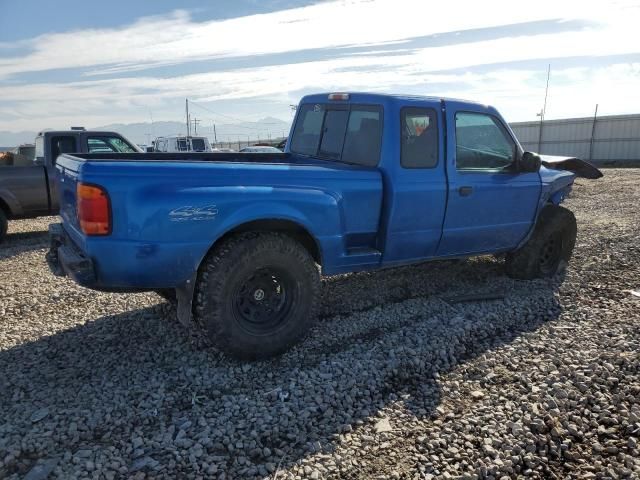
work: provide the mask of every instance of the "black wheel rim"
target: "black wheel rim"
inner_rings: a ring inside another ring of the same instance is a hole
[[[233,301],[233,311],[235,319],[244,329],[253,334],[260,335],[272,333],[284,324],[293,304],[294,290],[294,283],[291,276],[285,271],[276,267],[265,267],[254,271],[241,281],[234,294]]]
[[[540,257],[540,270],[542,274],[549,275],[555,273],[561,259],[562,251],[562,236],[559,234],[554,234],[549,236],[543,244]]]

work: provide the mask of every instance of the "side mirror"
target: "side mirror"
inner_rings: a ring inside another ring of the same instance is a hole
[[[541,160],[540,156],[535,153],[527,151],[523,153],[518,163],[518,170],[521,172],[536,172],[540,170],[541,164]]]

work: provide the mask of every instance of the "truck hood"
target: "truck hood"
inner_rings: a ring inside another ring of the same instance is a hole
[[[540,155],[542,165],[539,172],[542,183],[542,192],[541,199],[542,205],[548,201],[555,204],[560,204],[569,193],[576,177],[591,179],[596,179],[604,176],[599,169],[587,162],[574,157],[564,157],[558,156]]]
[[[603,175],[601,171],[589,162],[573,157],[569,157],[545,155],[539,155],[543,166],[549,169],[570,171],[578,177],[590,179],[597,179],[602,177]]]

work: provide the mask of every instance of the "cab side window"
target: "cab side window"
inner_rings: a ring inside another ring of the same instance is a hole
[[[369,166],[373,166],[377,165],[380,155],[382,127],[381,110],[377,107],[362,105],[364,106],[353,106],[350,113],[347,128],[342,155],[343,160],[355,164]]]
[[[513,163],[516,155],[516,145],[504,126],[497,118],[486,114],[466,112],[457,112],[456,117],[456,170],[501,170]]]
[[[405,168],[432,168],[436,166],[438,162],[438,134],[437,115],[435,109],[427,108],[406,107],[401,110],[401,165]]]
[[[76,138],[72,136],[56,136],[51,138],[51,150],[53,163],[55,164],[57,157],[62,154],[67,153],[77,153],[77,147]]]

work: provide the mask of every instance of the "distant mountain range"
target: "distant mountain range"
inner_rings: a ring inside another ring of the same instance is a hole
[[[290,123],[273,117],[267,117],[255,122],[244,122],[232,124],[216,124],[215,128],[217,140],[221,142],[252,141],[274,139],[288,135]],[[91,130],[106,130],[118,132],[138,144],[146,144],[158,136],[164,136],[182,134],[186,134],[186,124],[172,121],[161,121],[152,123],[113,124],[87,129]],[[5,131],[0,131],[0,145],[4,145],[10,148],[23,143],[32,143],[38,132],[32,131],[13,132]],[[198,135],[209,137],[210,141],[214,141],[213,124],[199,124],[197,131]]]
[[[33,143],[34,139],[36,135],[36,132],[26,131],[18,132],[0,131],[0,144],[4,147],[0,147],[0,151],[7,150],[14,148],[14,147],[23,143]]]

